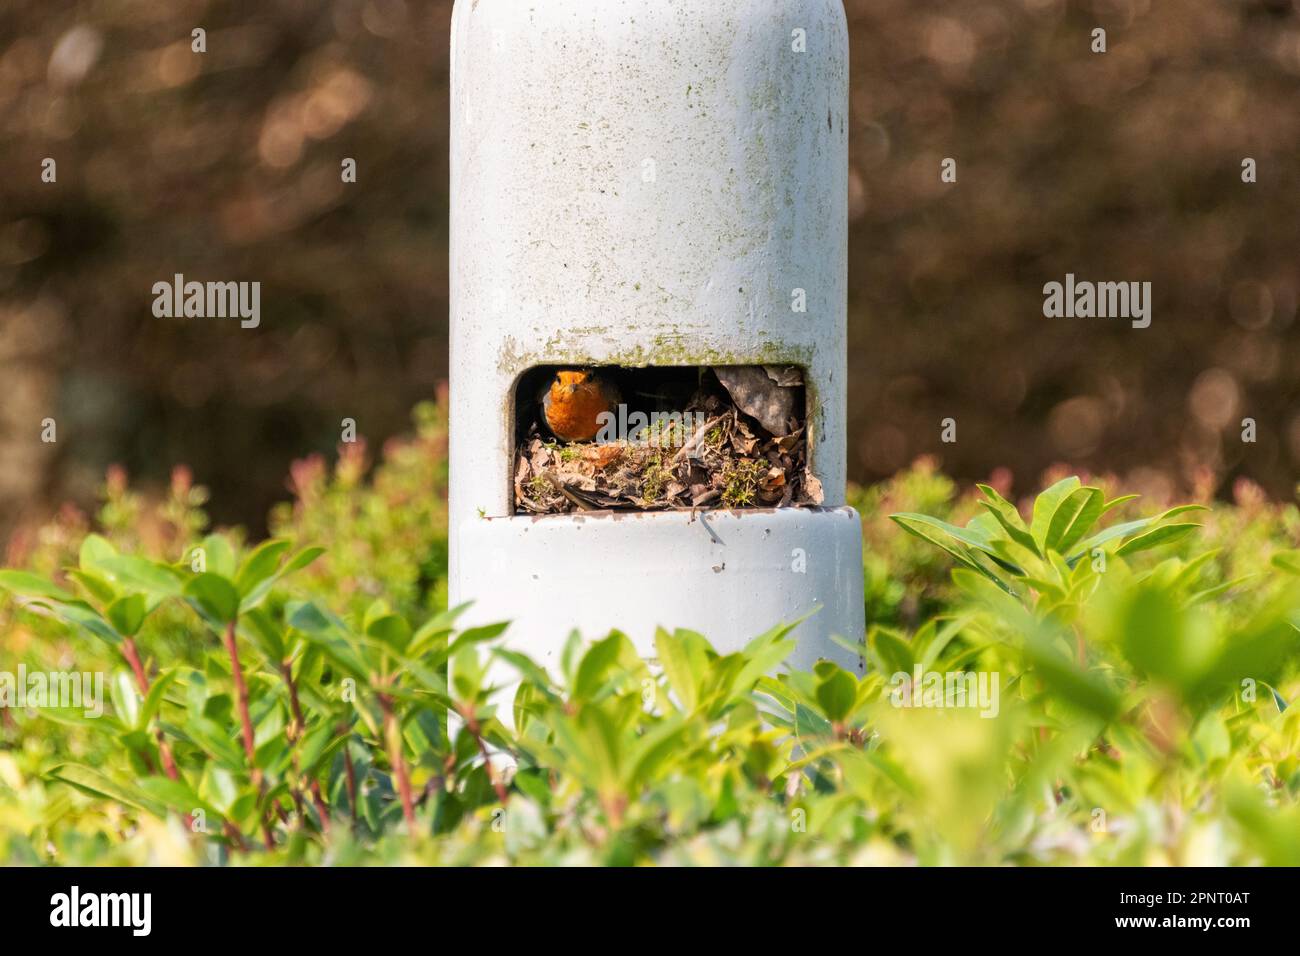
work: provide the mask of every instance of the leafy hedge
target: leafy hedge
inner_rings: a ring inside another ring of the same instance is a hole
[[[1300,513],[1242,488],[1237,503],[1150,509],[1115,493],[1110,481],[1057,480],[1022,510],[988,485],[962,493],[926,463],[854,496],[864,518],[869,634],[864,678],[825,662],[806,674],[780,668],[792,645],[788,623],[756,637],[741,653],[720,656],[700,634],[658,632],[656,663],[641,660],[624,634],[571,638],[557,672],[548,673],[500,640],[506,625],[462,631],[445,605],[445,415],[440,405],[417,409],[415,438],[390,445],[370,478],[364,446],[347,446],[332,469],[319,459],[297,463],[290,479],[295,498],[272,515],[273,539],[257,544],[205,529],[203,492],[178,470],[168,497],[151,503],[111,474],[96,525],[72,511],[11,547],[11,569],[0,572],[1,669],[105,671],[109,705],[101,718],[50,708],[0,710],[0,862],[17,863],[1086,863],[1300,863],[1300,708],[1286,706],[1300,690]],[[916,669],[997,682],[997,714],[924,693]],[[503,716],[489,683],[505,668],[520,680]]]

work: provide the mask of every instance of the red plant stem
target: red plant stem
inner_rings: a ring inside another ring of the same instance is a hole
[[[484,761],[485,771],[500,803],[504,806],[508,803],[508,794],[503,783],[499,780],[491,763],[489,753],[477,722],[473,717],[463,715],[466,721],[467,727],[475,738]]]
[[[323,798],[319,782],[313,778],[310,783],[310,790],[313,800],[322,824],[322,832],[329,833],[330,825],[329,809]]]
[[[125,658],[132,670],[141,693],[147,695],[149,688],[149,682],[146,675],[133,638],[129,637],[123,639],[122,651]]]
[[[280,663],[280,671],[288,689],[290,705],[295,729],[287,733],[291,747],[305,732],[305,719],[301,708],[295,681],[292,675],[292,661],[286,660]],[[322,831],[328,833],[329,827],[329,812],[322,795],[318,780],[313,775],[309,785],[314,804],[321,819]],[[295,790],[294,796],[295,804],[300,815],[302,814],[301,799]],[[296,753],[294,759],[295,769],[298,769],[298,759]]]
[[[301,732],[300,719],[296,712],[296,690],[293,686],[291,676],[288,672],[287,664],[283,661],[280,666],[281,673],[290,689],[291,711],[295,712],[294,716],[285,729],[285,734],[287,742],[292,749]],[[301,818],[304,816],[304,806],[299,788],[295,787],[291,792],[291,796],[296,814]],[[300,765],[297,752],[292,755],[293,768],[297,773],[300,769]]]
[[[357,802],[356,804],[357,785],[355,767],[348,746],[349,741],[345,740],[343,744],[343,753],[345,765],[345,780],[350,810],[351,822],[355,825],[358,821]],[[351,735],[351,724],[347,721],[340,721],[335,732],[347,734],[349,739]]]
[[[348,740],[343,745],[345,764],[346,783],[352,823],[356,824],[358,820],[358,813],[356,800],[357,796],[357,785],[355,767],[348,746]],[[349,732],[350,737],[350,728],[347,728]]]
[[[229,821],[223,822],[223,831],[227,837],[231,840],[237,850],[242,852],[246,852],[248,848],[241,832]]]
[[[280,671],[288,689],[291,712],[297,730],[290,735],[295,740],[305,729],[305,720],[301,708],[295,681],[292,675],[292,663],[288,659],[280,663]]]
[[[245,684],[239,659],[235,633],[235,625],[233,621],[227,625],[224,637],[226,648],[232,664],[232,677],[236,690],[237,704],[241,721],[244,747],[249,765],[255,779],[260,781],[260,774],[254,766],[255,756],[255,738],[249,711],[247,688]]]
[[[224,633],[224,640],[232,666],[232,678],[236,691],[237,704],[241,721],[244,747],[253,782],[262,791],[263,783],[261,771],[255,765],[255,738],[249,711],[247,689],[243,676],[238,654],[235,622],[228,623]],[[268,822],[264,819],[262,824],[264,844],[268,850],[274,850],[274,839]]]
[[[383,717],[384,729],[390,752],[390,758],[397,781],[404,817],[409,827],[413,829],[416,823],[415,818],[412,791],[405,761],[402,753],[400,732],[391,705],[391,701],[387,695],[381,694],[378,697]]]
[[[127,637],[123,639],[122,652],[133,672],[142,697],[147,699],[150,689],[150,685],[133,638]],[[179,772],[161,727],[157,727],[155,733],[165,773],[172,780],[179,780]]]

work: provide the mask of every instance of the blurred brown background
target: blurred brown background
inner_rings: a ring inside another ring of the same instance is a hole
[[[1291,497],[1300,467],[1300,10],[1294,0],[930,0],[848,0],[853,62],[850,265],[851,477],[871,481],[931,452],[957,477],[980,478],[1005,465],[1023,492],[1054,462],[1119,473],[1141,490],[1254,479],[1275,496]],[[90,503],[109,463],[121,462],[137,483],[164,485],[173,462],[186,462],[213,492],[213,518],[260,528],[294,458],[334,448],[346,416],[373,442],[408,428],[408,410],[447,374],[447,47],[451,2],[406,0],[85,0],[7,0],[0,8],[0,530],[66,500]],[[261,280],[262,328],[247,332],[231,321],[154,319],[151,286],[179,272],[194,280]],[[1152,281],[1155,317],[1145,331],[1113,319],[1044,319],[1042,286],[1069,273],[1092,281]],[[958,443],[940,443],[940,420],[957,419]],[[942,158],[958,160],[958,183],[940,183]],[[58,184],[40,182],[42,158],[57,159]],[[358,183],[340,182],[342,158],[358,160]],[[1240,420],[1257,419],[1258,443],[1242,444]],[[1107,29],[1108,53],[1090,52],[1092,28]],[[1241,183],[1242,158],[1258,161],[1258,183]],[[193,28],[207,29],[207,53],[190,52]],[[58,442],[40,442],[44,417],[57,419]]]

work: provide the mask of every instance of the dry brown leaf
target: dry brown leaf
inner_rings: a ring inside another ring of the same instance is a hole
[[[797,366],[784,366],[766,365],[762,367],[767,374],[778,386],[786,388],[798,387],[804,384],[803,371]]]
[[[718,366],[713,369],[719,380],[740,409],[757,420],[773,435],[784,436],[790,432],[789,421],[794,412],[795,398],[795,389],[780,385],[765,368],[752,366]]]
[[[771,493],[784,487],[786,483],[786,474],[781,468],[773,467],[768,472],[761,485],[762,491]]]
[[[624,446],[612,443],[589,445],[581,450],[582,459],[594,467],[603,470],[620,459],[624,453]]]
[[[824,491],[821,481],[810,471],[805,471],[804,482],[805,495],[811,504],[817,505],[821,505],[825,499]]]

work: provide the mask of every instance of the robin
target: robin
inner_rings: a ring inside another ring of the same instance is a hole
[[[594,440],[605,424],[600,417],[605,412],[615,413],[621,401],[620,393],[614,385],[591,369],[559,370],[542,399],[543,415],[547,426],[556,437],[567,442],[582,442]]]

